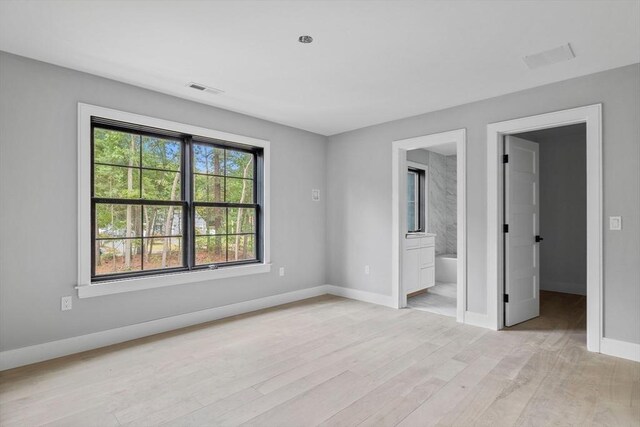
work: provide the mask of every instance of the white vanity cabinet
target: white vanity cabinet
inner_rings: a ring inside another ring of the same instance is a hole
[[[408,294],[428,288],[435,284],[435,235],[431,234],[408,234],[405,238],[404,242],[403,273],[403,288],[405,293]]]

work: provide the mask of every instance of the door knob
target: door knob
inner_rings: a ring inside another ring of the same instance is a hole
[[[535,237],[535,242],[540,242],[544,240],[543,237],[542,237],[538,235],[536,236]]]

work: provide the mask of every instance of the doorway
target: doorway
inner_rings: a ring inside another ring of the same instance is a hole
[[[455,140],[449,143],[407,151],[407,233],[404,240],[403,287],[407,295],[407,307],[425,311],[456,318],[457,302],[457,152]]]
[[[488,296],[487,303],[489,319],[493,328],[502,329],[505,325],[505,294],[511,302],[512,295],[506,294],[504,288],[507,264],[504,257],[508,252],[505,239],[505,225],[511,230],[512,224],[507,224],[504,207],[505,195],[503,159],[505,154],[505,137],[535,131],[583,123],[586,128],[586,240],[587,346],[588,350],[599,352],[602,338],[602,179],[601,152],[601,104],[589,106],[490,124],[487,128],[488,175],[487,188],[487,234],[487,270]],[[533,308],[533,295],[526,304]],[[534,286],[529,282],[530,290]],[[522,302],[528,298],[519,298]]]
[[[586,127],[584,123],[576,124],[504,136],[503,176],[505,229],[504,234],[504,325],[508,327],[533,319],[543,313],[548,314],[555,300],[570,301],[575,308],[574,317],[584,317],[579,308],[584,305],[586,289]]]
[[[455,200],[456,209],[455,216],[455,228],[450,227],[451,244],[455,244],[456,259],[450,267],[456,279],[454,287],[455,301],[454,310],[447,314],[455,316],[458,322],[464,322],[466,303],[466,172],[466,130],[458,130],[423,136],[393,142],[392,147],[392,280],[393,300],[398,308],[407,307],[407,295],[426,288],[434,288],[436,273],[436,233],[429,229],[428,203],[430,195],[428,174],[437,172],[429,167],[429,161],[420,163],[416,158],[407,160],[407,153],[414,150],[421,151],[428,157],[427,149],[434,153],[446,149],[455,154],[454,158],[449,158],[451,173],[455,173],[455,194],[450,194]],[[446,256],[446,226],[440,237],[439,252]],[[422,212],[417,208],[421,203],[423,207]],[[424,182],[424,187],[420,187],[419,182]],[[415,194],[410,195],[409,187]],[[446,173],[446,161],[445,168],[441,173]],[[410,186],[412,178],[415,184]],[[451,292],[451,281],[448,288]],[[416,268],[409,268],[413,264]]]

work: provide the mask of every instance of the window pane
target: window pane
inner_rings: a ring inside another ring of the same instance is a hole
[[[179,171],[181,167],[181,141],[159,138],[155,137],[142,136],[142,167],[156,168],[168,170]]]
[[[199,175],[195,174],[194,177],[194,189],[195,201],[206,202],[224,202],[224,178],[216,176]]]
[[[146,270],[181,267],[183,266],[183,239],[179,237],[174,237],[170,238],[143,238],[145,256],[143,269]]]
[[[94,128],[94,161],[100,163],[115,164],[125,166],[139,166],[140,150],[140,136],[133,134],[117,131]]]
[[[253,154],[234,150],[226,150],[226,175],[229,176],[245,178],[253,178],[254,165],[253,164]]]
[[[253,208],[231,208],[229,211],[229,216],[228,221],[230,233],[253,233],[255,230],[255,226],[256,210]]]
[[[103,204],[98,203],[95,205],[96,225],[97,225],[96,234],[96,238],[140,237],[142,228],[141,211],[141,205],[135,205]]]
[[[195,218],[195,230],[197,235],[218,235],[227,233],[226,222],[226,208],[216,207],[196,207]]]
[[[229,261],[251,260],[256,258],[255,249],[255,235],[230,235],[228,238]]]
[[[115,166],[94,165],[94,193],[96,197],[121,198],[123,199],[140,198],[140,173],[139,169]]]
[[[196,265],[200,265],[226,262],[226,246],[227,236],[205,236],[203,237],[196,237],[195,246],[195,259]]]
[[[229,203],[254,203],[253,192],[253,181],[248,179],[226,178],[226,197],[225,201]]]
[[[178,236],[182,235],[182,206],[154,206],[144,205],[144,237],[157,236]]]
[[[207,174],[224,175],[224,150],[207,145],[201,144],[193,144],[193,168],[194,172]]]
[[[171,172],[152,170],[142,169],[143,198],[151,200],[160,200],[171,201],[180,200],[181,196],[181,181],[179,172]]]
[[[119,240],[96,240],[95,271],[96,275],[141,271],[141,239],[123,239]]]
[[[415,202],[416,184],[416,182],[417,174],[413,172],[409,172],[407,176],[407,201],[410,202]]]
[[[407,215],[407,223],[408,231],[414,231],[418,228],[416,227],[415,208],[415,202],[410,202],[409,204],[408,202]]]

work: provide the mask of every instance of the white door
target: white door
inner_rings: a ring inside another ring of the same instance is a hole
[[[504,217],[508,229],[504,229],[505,265],[505,325],[510,326],[539,316],[539,244],[536,237],[539,233],[539,158],[538,143],[511,136],[505,136],[505,148],[504,181],[505,196]]]

